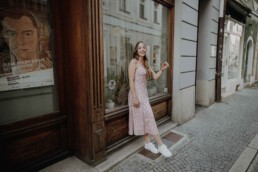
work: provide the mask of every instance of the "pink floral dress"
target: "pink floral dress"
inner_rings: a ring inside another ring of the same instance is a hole
[[[158,133],[157,125],[156,124],[151,106],[150,106],[148,94],[147,89],[147,85],[146,70],[142,65],[138,65],[138,67],[135,72],[135,87],[136,93],[140,103],[140,107],[134,107],[132,103],[132,95],[130,91],[129,92],[128,98],[129,110],[129,135],[142,135],[146,134],[157,135]]]

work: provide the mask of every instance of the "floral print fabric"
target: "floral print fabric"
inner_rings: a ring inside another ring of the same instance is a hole
[[[128,95],[129,113],[129,134],[132,135],[142,135],[146,134],[157,135],[158,131],[155,119],[154,118],[153,112],[149,102],[149,99],[147,89],[147,85],[146,70],[142,65],[138,65],[138,66],[135,72],[135,87],[136,93],[140,103],[140,107],[134,107],[132,103],[132,96],[130,90]]]

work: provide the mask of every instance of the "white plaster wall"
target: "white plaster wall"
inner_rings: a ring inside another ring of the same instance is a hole
[[[197,80],[196,83],[196,92],[200,95],[196,96],[196,103],[200,104],[204,106],[209,106],[214,103],[215,89],[215,80],[210,80],[212,81],[206,80]]]
[[[195,111],[195,86],[194,86],[181,90],[175,90],[173,93],[173,111],[172,120],[177,123],[182,124],[194,117]]]
[[[194,117],[195,111],[195,90],[196,62],[197,38],[198,18],[198,14],[199,0],[176,0],[175,3],[175,10],[174,47],[174,55],[173,78],[173,108],[172,117],[173,121],[177,122],[181,124],[189,120]]]
[[[198,46],[197,66],[196,91],[196,104],[205,106],[209,106],[214,103],[215,99],[215,85],[216,63],[216,59],[217,39],[219,11],[219,0],[213,1],[215,0],[211,0],[207,1],[203,0],[201,2],[200,0],[199,21]]]

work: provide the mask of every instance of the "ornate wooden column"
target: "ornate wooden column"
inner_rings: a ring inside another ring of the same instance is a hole
[[[105,159],[105,135],[103,95],[104,94],[103,77],[103,58],[102,27],[101,0],[64,0],[62,5],[64,6],[63,11],[64,23],[66,26],[63,30],[65,38],[67,36],[66,48],[67,54],[65,58],[66,82],[70,92],[68,99],[70,100],[69,113],[72,117],[71,121],[72,125],[73,147],[73,154],[88,164],[95,164],[100,162]]]
[[[90,48],[89,61],[90,67],[89,65],[91,80],[90,86],[91,88],[91,99],[90,114],[91,118],[92,146],[93,144],[92,151],[92,160],[94,164],[99,162],[105,160],[105,125],[104,116],[105,112],[104,101],[104,65],[103,48],[102,17],[102,0],[91,0],[86,3],[88,3],[88,12],[90,15],[90,23],[88,23],[88,28],[90,31],[90,45],[89,43]]]

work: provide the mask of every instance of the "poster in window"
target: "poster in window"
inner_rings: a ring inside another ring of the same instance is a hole
[[[0,1],[1,6],[0,13],[0,91],[14,90],[19,89],[45,86],[54,84],[53,69],[53,63],[50,42],[50,27],[48,17],[49,16],[47,8],[44,8],[46,1],[38,1],[34,3],[24,4],[22,8],[12,7],[16,3],[4,3]],[[3,8],[3,4],[7,6]]]

